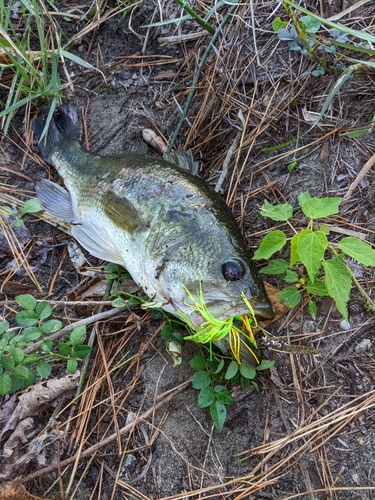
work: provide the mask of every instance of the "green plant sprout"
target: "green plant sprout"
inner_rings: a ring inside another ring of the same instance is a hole
[[[190,362],[191,367],[197,372],[193,378],[192,384],[193,388],[199,391],[197,404],[199,408],[210,407],[210,414],[216,428],[220,432],[225,422],[227,414],[226,407],[234,403],[233,398],[228,388],[222,384],[230,382],[233,385],[240,385],[244,392],[251,384],[259,393],[259,388],[256,381],[259,371],[267,369],[274,365],[275,361],[264,360],[256,367],[251,367],[245,364],[240,364],[236,361],[215,353],[214,357],[207,358],[202,354],[195,355]]]
[[[290,242],[290,257],[288,262],[284,259],[275,259],[262,269],[262,274],[275,275],[284,274],[284,279],[289,285],[280,292],[279,301],[285,301],[291,307],[296,307],[301,301],[304,294],[309,297],[308,312],[315,319],[317,312],[317,306],[312,297],[322,297],[329,296],[333,298],[338,310],[347,321],[348,315],[347,305],[352,284],[356,286],[364,298],[365,306],[371,310],[375,310],[375,304],[364,290],[345,261],[345,257],[350,257],[365,266],[375,266],[375,250],[368,244],[356,237],[350,236],[342,238],[339,243],[330,242],[327,237],[330,231],[328,226],[324,224],[317,225],[316,221],[338,213],[338,207],[343,198],[312,198],[307,190],[298,196],[298,202],[304,214],[309,218],[306,229],[298,231],[294,228],[290,221],[293,216],[293,207],[288,203],[276,205],[272,205],[265,200],[260,212],[262,216],[267,217],[275,221],[287,223],[295,233],[293,237],[288,239],[282,230],[274,230],[268,233],[263,239],[253,258],[257,260],[262,259],[268,259]]]
[[[42,378],[48,378],[52,372],[51,361],[66,361],[68,372],[73,373],[77,370],[78,362],[90,353],[92,348],[84,344],[86,333],[86,327],[82,326],[75,329],[68,335],[65,341],[57,344],[58,352],[54,352],[51,340],[45,339],[42,343],[40,348],[43,353],[39,354],[33,353],[27,354],[24,349],[32,345],[37,340],[48,334],[56,332],[62,328],[62,321],[51,318],[53,311],[51,305],[45,301],[37,303],[34,297],[28,294],[15,296],[15,298],[22,310],[15,314],[14,321],[22,328],[15,327],[11,328],[8,322],[0,321],[0,395],[12,393],[23,387],[27,388],[33,384],[37,375]]]
[[[334,23],[319,16],[300,6],[289,0],[284,0],[282,4],[286,13],[292,24],[289,28],[287,23],[278,18],[273,21],[272,26],[277,35],[280,40],[287,41],[290,50],[299,52],[303,55],[308,57],[317,64],[317,68],[310,73],[314,76],[319,76],[327,73],[333,73],[336,69],[345,70],[342,61],[346,60],[359,65],[374,67],[374,63],[370,61],[354,59],[348,55],[348,51],[360,52],[361,54],[373,57],[375,55],[375,51],[372,46],[375,41],[375,37],[362,31],[351,29],[337,23]],[[321,29],[327,27],[331,28],[328,32],[328,37],[321,33],[317,34]],[[360,43],[350,42],[349,36],[359,39]],[[331,65],[327,58],[327,54],[335,57]],[[300,17],[299,13],[306,14]],[[338,49],[344,49],[339,52]]]
[[[0,206],[0,216],[12,217],[16,217],[16,219],[13,223],[14,226],[17,227],[21,226],[24,222],[22,218],[27,214],[38,213],[43,209],[36,198],[34,198],[26,201],[22,207],[18,211],[14,212],[12,208],[8,206]]]

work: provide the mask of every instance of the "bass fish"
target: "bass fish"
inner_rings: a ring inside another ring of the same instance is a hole
[[[72,235],[88,252],[97,258],[124,266],[147,296],[160,303],[163,310],[185,320],[193,332],[199,332],[202,325],[207,325],[207,318],[219,324],[249,315],[249,305],[252,314],[260,318],[271,318],[274,314],[262,282],[252,261],[250,252],[233,215],[223,200],[206,182],[189,172],[189,153],[174,154],[167,159],[127,152],[116,156],[96,156],[80,145],[82,127],[75,105],[60,107],[51,121],[46,135],[41,139],[47,117],[39,117],[33,121],[33,129],[39,141],[39,149],[44,160],[54,166],[64,182],[66,189],[45,178],[36,185],[37,197],[43,209],[53,217],[70,222]],[[253,357],[252,349],[248,349],[250,356],[242,347],[238,362]],[[214,339],[223,347],[217,335]]]

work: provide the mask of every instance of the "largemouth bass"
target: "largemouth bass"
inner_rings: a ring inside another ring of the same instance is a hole
[[[62,178],[67,190],[45,178],[36,185],[37,197],[44,210],[54,217],[70,222],[72,235],[92,256],[124,266],[148,296],[161,303],[164,310],[178,317],[184,317],[190,326],[198,329],[208,319],[193,305],[203,298],[206,311],[218,321],[249,314],[248,301],[257,317],[270,319],[274,313],[252,260],[250,252],[233,215],[221,197],[204,181],[183,168],[184,161],[176,161],[131,153],[105,157],[95,156],[80,145],[82,129],[76,106],[61,106],[52,120],[46,136],[40,140],[46,121],[46,117],[38,117],[33,123],[33,129],[40,141],[39,148],[44,160],[54,166]]]

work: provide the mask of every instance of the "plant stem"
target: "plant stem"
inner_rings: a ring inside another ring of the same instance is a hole
[[[178,124],[173,134],[172,138],[170,142],[167,150],[167,154],[170,153],[173,148],[174,144],[179,133],[183,123],[187,115],[191,102],[196,90],[196,86],[200,77],[201,71],[212,48],[223,28],[226,23],[237,6],[237,3],[231,7],[214,34],[203,55],[193,79],[192,85],[187,99],[184,108],[182,115]]]
[[[188,14],[192,16],[197,23],[203,28],[207,30],[211,35],[215,35],[215,30],[213,26],[211,26],[208,22],[203,19],[183,0],[175,0]]]

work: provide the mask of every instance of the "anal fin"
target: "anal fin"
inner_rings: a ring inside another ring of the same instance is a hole
[[[69,192],[57,184],[47,179],[42,179],[36,186],[36,192],[37,198],[43,209],[50,215],[56,218],[64,220],[73,223],[78,223],[80,222],[74,212],[71,196]]]

